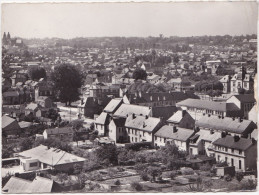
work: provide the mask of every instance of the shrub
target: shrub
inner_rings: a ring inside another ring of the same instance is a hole
[[[201,171],[210,171],[211,169],[211,167],[209,163],[208,163],[201,165],[200,168]]]
[[[224,176],[224,180],[228,182],[232,180],[232,177],[228,174]]]
[[[175,179],[176,175],[177,176],[176,172],[172,171],[170,173],[170,177],[171,179]]]
[[[190,175],[194,174],[194,172],[192,168],[184,167],[180,169],[182,170],[181,171],[182,175]]]
[[[237,172],[235,176],[238,181],[241,182],[244,176],[245,175],[241,172]]]
[[[256,181],[252,179],[248,179],[247,181],[243,182],[241,186],[241,190],[255,190],[257,186],[257,185]]]
[[[121,183],[119,179],[115,181],[114,184],[117,185],[121,185]]]
[[[134,190],[138,191],[142,191],[143,190],[143,186],[137,182],[133,182],[132,184],[131,182],[131,186]]]

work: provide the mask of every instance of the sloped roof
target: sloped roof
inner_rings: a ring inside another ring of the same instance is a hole
[[[8,116],[4,115],[2,117],[2,128],[4,128],[11,124],[12,123],[16,121],[16,120]]]
[[[72,127],[60,127],[62,128],[58,128],[46,129],[45,130],[47,134],[62,134],[73,133],[73,131]]]
[[[254,99],[254,94],[241,94],[239,95],[234,95],[240,102],[245,103],[251,103],[256,102],[255,97]],[[232,97],[231,95],[230,99]]]
[[[142,116],[136,116],[136,114],[134,119],[133,115],[129,115],[126,120],[125,125],[125,127],[127,127],[142,130],[146,131],[151,132],[155,129],[160,122],[160,119],[158,118]]]
[[[29,103],[25,109],[28,110],[26,109],[31,110],[36,110],[38,108],[38,104],[32,103],[30,103],[30,105]]]
[[[212,143],[215,145],[217,145],[230,148],[243,150],[244,151],[248,149],[249,147],[253,145],[252,139],[240,138],[239,139],[236,143],[233,136],[231,136],[227,135],[226,137],[217,139],[217,140]]]
[[[221,133],[217,132],[211,133],[210,131],[206,130],[201,130],[198,132],[193,136],[197,135],[198,137],[197,141],[195,143],[191,143],[191,145],[196,145],[202,140],[212,142],[216,140],[221,137]],[[195,138],[193,137],[192,137],[193,139]]]
[[[155,134],[155,136],[157,136],[165,138],[173,139],[182,141],[186,141],[187,140],[192,136],[194,132],[193,130],[177,127],[177,131],[175,132],[173,132],[173,126],[165,125],[159,129]]]
[[[119,127],[124,127],[125,125],[125,123],[126,119],[124,118],[113,118],[113,120],[116,126]]]
[[[106,123],[108,115],[108,113],[103,112],[96,118],[95,123],[99,124],[103,124],[104,125]]]
[[[13,176],[12,176],[3,188],[3,191],[9,193],[50,193],[52,189],[53,183],[54,183],[53,180],[37,176],[33,181],[27,180]]]
[[[130,115],[134,113],[134,114],[139,115],[143,115],[143,116],[147,115],[149,116],[151,112],[151,108],[147,107],[148,106],[143,106],[128,104],[122,104],[117,110],[114,114],[114,116],[125,117],[125,118]]]
[[[167,121],[167,122],[180,123],[180,122],[184,116],[183,117],[183,112],[184,111],[180,110],[178,111],[171,116]]]
[[[105,112],[113,113],[115,110],[119,105],[122,101],[122,98],[117,98],[119,99],[112,99],[104,109]]]
[[[193,99],[189,98],[189,99],[184,100],[175,104],[178,106],[183,106],[196,108],[203,109],[207,109],[221,111],[226,112],[228,110],[240,110],[237,107],[233,106],[229,106],[231,104],[233,105],[233,103],[219,102],[204,100],[197,99]],[[230,109],[227,109],[228,106]]]
[[[20,127],[21,128],[25,128],[29,127],[34,123],[30,122],[22,121],[18,123]]]
[[[19,92],[17,91],[7,91],[3,93],[3,96],[6,97],[15,96],[19,96]]]
[[[52,166],[63,164],[72,163],[85,161],[85,159],[72,154],[66,152],[59,149],[53,148],[47,148],[49,147],[42,145],[40,145],[36,147],[29,150],[24,151],[19,153],[19,156],[36,159],[40,160],[39,161]]]
[[[212,129],[225,131],[235,133],[241,134],[245,132],[249,127],[253,127],[256,128],[256,126],[253,122],[249,120],[245,120],[245,119],[241,122],[237,119],[234,120],[230,117],[219,118],[218,116],[203,116],[196,122],[196,126]]]

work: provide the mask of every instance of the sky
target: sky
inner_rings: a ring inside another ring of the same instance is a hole
[[[188,2],[174,3],[170,3],[61,3],[13,4],[2,4],[2,24],[1,33],[6,32],[10,32],[11,36],[16,36],[24,38],[39,38],[54,37],[63,38],[86,37],[100,37],[105,36],[110,37],[115,36],[136,37],[158,36],[162,34],[167,37],[170,36],[184,36],[223,35],[236,35],[257,34],[257,18],[258,20],[257,5],[255,2]]]

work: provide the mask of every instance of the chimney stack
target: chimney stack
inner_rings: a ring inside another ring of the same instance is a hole
[[[177,127],[175,126],[173,126],[173,133],[176,133],[177,131]]]
[[[221,138],[227,137],[226,136],[226,132],[222,132],[221,134]]]
[[[186,110],[182,110],[182,117],[184,117],[186,113]]]
[[[136,117],[135,113],[133,113],[132,116],[133,119],[137,118]]]
[[[241,138],[237,135],[235,135],[234,138],[234,142],[238,142],[240,139]]]
[[[148,115],[147,116],[146,114],[145,119],[148,119]]]

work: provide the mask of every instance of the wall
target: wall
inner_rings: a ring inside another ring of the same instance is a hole
[[[31,171],[40,169],[40,161],[39,163],[38,159],[20,159],[20,163],[21,169],[23,169],[25,171]],[[30,164],[32,163],[37,163],[37,166],[35,166],[31,167]]]
[[[257,162],[257,144],[255,144],[248,149],[247,150],[246,152],[245,150],[245,157],[246,155],[245,162],[245,167],[250,169],[251,170],[256,170],[257,164],[256,166]]]
[[[118,140],[118,138],[117,129],[115,124],[113,120],[112,120],[109,125],[109,137],[113,140],[114,140],[116,144]]]

